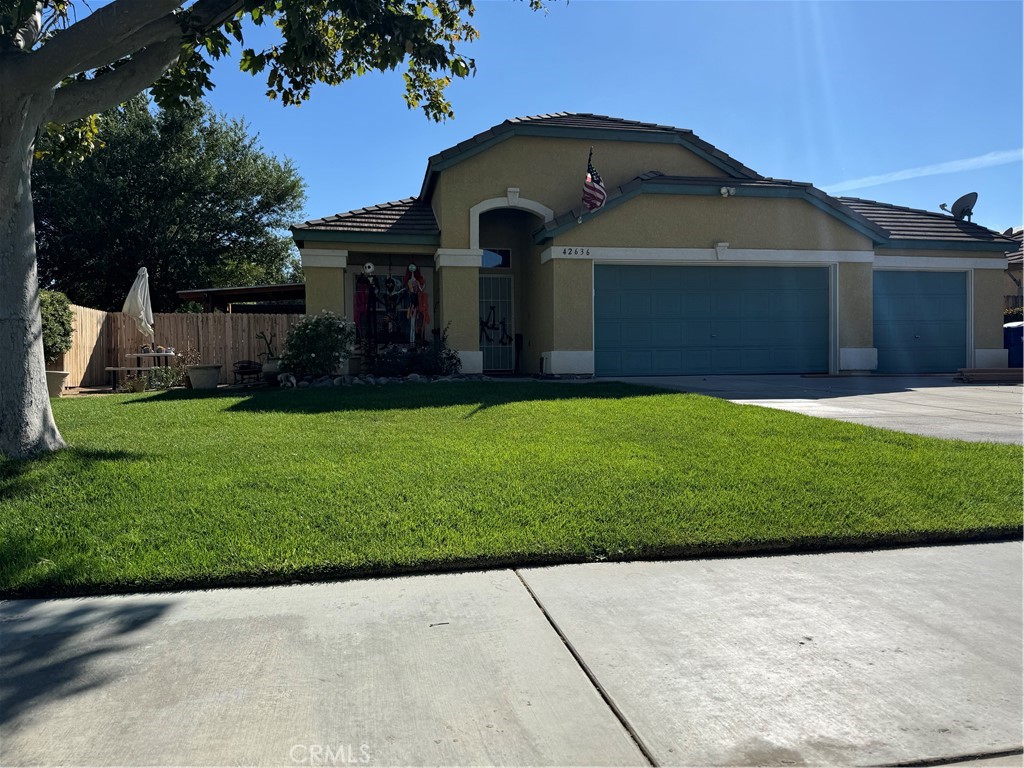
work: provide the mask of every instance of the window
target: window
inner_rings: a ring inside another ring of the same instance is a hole
[[[511,251],[508,249],[483,249],[481,268],[491,268],[510,269]]]

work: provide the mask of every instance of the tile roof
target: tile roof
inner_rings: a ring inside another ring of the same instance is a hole
[[[417,198],[407,198],[400,200],[358,209],[319,219],[311,220],[293,227],[294,230],[328,231],[393,235],[438,235],[439,229],[432,208]]]
[[[1009,249],[1014,244],[1009,238],[977,224],[963,220],[958,220],[949,215],[852,197],[837,197],[841,203],[889,232],[890,245],[899,245],[899,241],[939,241],[952,244],[985,242],[994,243],[1005,242]]]
[[[818,189],[810,183],[767,177],[760,177],[756,179],[733,179],[718,177],[670,176],[654,170],[642,174],[620,186],[609,190],[605,207],[612,207],[637,193],[644,187],[670,186],[720,189],[724,187],[756,190],[755,195],[773,195],[768,190],[777,190],[784,196],[803,198],[827,210],[850,224],[860,227],[862,232],[876,242],[884,242],[889,234],[875,222]],[[534,236],[551,236],[576,222],[585,215],[573,209],[553,218],[537,231]],[[586,214],[588,218],[594,214]]]
[[[1008,264],[1024,264],[1024,250],[1022,250],[1022,238],[1024,238],[1024,229],[1020,228],[1012,228],[1005,231],[1004,234],[1016,242],[1016,249],[1008,254]]]

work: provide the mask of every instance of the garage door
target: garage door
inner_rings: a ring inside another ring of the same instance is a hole
[[[827,372],[829,359],[829,281],[827,268],[719,267],[595,265],[595,370],[598,375],[663,375],[733,373],[782,373]]]
[[[878,371],[889,373],[925,373],[952,372],[967,365],[967,321],[966,272],[950,272],[874,271],[873,276],[873,334],[878,353]]]

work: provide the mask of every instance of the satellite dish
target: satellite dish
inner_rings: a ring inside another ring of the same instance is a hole
[[[962,196],[955,201],[951,209],[944,203],[940,205],[940,209],[952,213],[953,217],[958,220],[963,220],[965,217],[969,222],[973,213],[973,209],[978,199],[978,193],[972,192]]]

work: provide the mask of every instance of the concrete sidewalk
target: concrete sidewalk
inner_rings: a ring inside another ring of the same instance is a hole
[[[22,765],[643,765],[881,764],[998,753],[1021,748],[1021,548],[1018,542],[854,553],[673,562],[563,566],[270,588],[0,603],[0,766]]]
[[[739,376],[699,376],[629,377],[614,380],[712,396],[738,403],[762,406],[940,438],[1021,444],[1024,440],[1024,384],[964,384],[953,382],[949,376],[835,376],[761,375]]]

